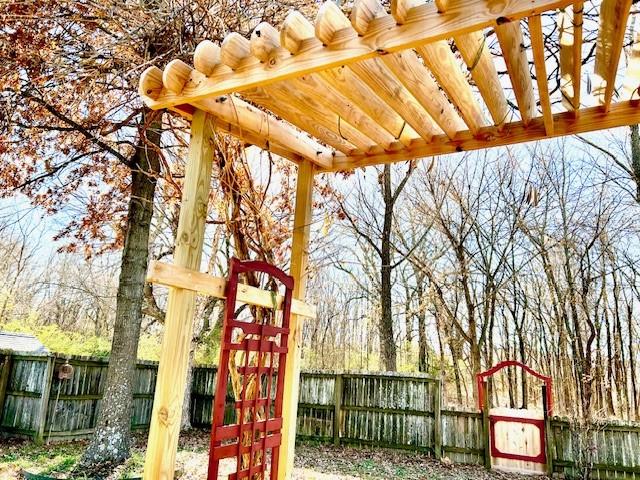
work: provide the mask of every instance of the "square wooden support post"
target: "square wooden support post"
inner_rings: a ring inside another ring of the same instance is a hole
[[[144,472],[144,480],[170,480],[174,478],[175,461],[178,442],[192,335],[196,291],[170,287],[168,298],[164,332],[146,454]],[[186,167],[179,220],[175,243],[174,265],[199,271],[201,260],[211,178],[212,161],[214,152],[212,123],[204,112],[196,110],[192,117],[190,146]]]
[[[283,412],[282,443],[279,454],[279,465],[278,480],[289,480],[292,476],[295,445],[298,401],[301,353],[300,344],[302,330],[302,317],[292,314],[290,322],[291,333],[288,342],[288,350],[283,397]],[[294,298],[303,300],[305,296],[310,229],[312,214],[312,205],[314,174],[314,165],[309,161],[303,161],[298,168],[298,173],[290,269],[290,273],[295,281],[293,293]]]

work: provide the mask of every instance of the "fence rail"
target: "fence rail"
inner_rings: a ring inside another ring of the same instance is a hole
[[[481,413],[444,408],[442,400],[442,384],[440,380],[420,375],[357,373],[337,373],[309,371],[301,374],[297,428],[298,438],[340,444],[361,444],[428,452],[437,458],[446,457],[457,463],[484,464],[487,438]],[[0,351],[0,431],[4,435],[28,436],[37,441],[85,438],[93,432],[105,387],[108,360],[96,358],[17,355]],[[640,425],[605,422],[592,426],[588,431],[577,431],[567,419],[553,418],[548,433],[549,449],[554,471],[570,476],[581,464],[578,448],[590,448],[595,444],[590,461],[593,479],[627,478],[640,480]],[[216,377],[215,367],[194,367],[191,388],[191,421],[194,426],[207,427],[211,425],[212,403]],[[150,421],[157,371],[157,362],[139,362],[136,369],[132,418],[132,428],[147,428]],[[67,361],[75,368],[71,380],[60,380],[57,375],[59,367]],[[235,415],[232,398],[227,398],[227,415],[230,420]]]

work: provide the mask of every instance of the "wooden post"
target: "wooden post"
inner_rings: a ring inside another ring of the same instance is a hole
[[[483,407],[482,411],[484,444],[485,466],[487,470],[491,469],[491,450],[490,445],[491,445],[490,422],[489,415],[490,411],[489,396],[489,389],[486,381],[485,380],[483,391]]]
[[[333,432],[333,441],[335,446],[340,446],[341,422],[342,403],[343,391],[343,383],[344,379],[342,374],[335,374],[334,393],[334,409]]]
[[[554,438],[551,423],[551,419],[549,415],[547,401],[547,386],[543,384],[542,388],[543,410],[544,415],[545,443],[545,449],[547,465],[547,474],[550,478],[554,472],[553,459],[554,445]]]
[[[144,480],[173,479],[178,442],[193,326],[196,291],[170,287],[167,304],[165,325],[145,461]],[[190,144],[185,173],[181,207],[175,243],[174,265],[195,270],[200,268],[211,177],[212,160],[214,153],[212,123],[206,113],[196,109],[192,119]]]
[[[302,317],[291,315],[290,326],[291,333],[288,340],[288,350],[283,397],[283,414],[282,443],[279,453],[279,465],[278,480],[290,479],[292,475],[295,446],[296,428],[300,370],[300,342],[302,330]],[[290,271],[295,281],[293,292],[294,298],[303,300],[305,295],[307,275],[308,250],[312,209],[313,184],[314,180],[314,165],[309,161],[305,160],[298,166],[298,172]]]
[[[12,357],[11,353],[5,353],[2,365],[2,369],[0,375],[0,423],[3,416],[4,410],[4,406],[6,395],[7,388],[10,377],[10,375],[12,364]]]
[[[440,460],[442,456],[442,420],[441,416],[442,406],[442,380],[440,377],[435,384],[434,405],[434,455],[435,459]]]
[[[55,370],[55,356],[49,356],[47,359],[47,365],[45,373],[45,383],[43,387],[39,412],[37,428],[34,439],[37,444],[40,444],[44,442],[44,434],[45,428],[50,394],[52,386],[54,372]]]

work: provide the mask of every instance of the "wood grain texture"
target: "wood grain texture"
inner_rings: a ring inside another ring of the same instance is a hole
[[[328,148],[309,138],[301,132],[275,118],[274,116],[263,111],[234,96],[228,96],[212,99],[206,99],[195,103],[196,107],[209,113],[219,119],[239,127],[240,131],[247,131],[253,135],[274,141],[278,144],[286,146],[301,156],[310,160],[319,165],[330,166],[333,160],[333,153]]]
[[[410,126],[405,124],[404,120],[396,111],[392,109],[379,97],[377,92],[372,89],[364,82],[349,68],[345,66],[321,72],[319,75],[338,90],[347,98],[365,112],[396,139],[401,143],[406,146],[410,145],[411,141],[419,137],[418,133]]]
[[[430,144],[417,140],[412,148],[401,151],[378,155],[337,158],[332,169],[336,171],[385,163],[392,163],[443,154],[497,147],[550,138],[583,133],[640,123],[640,106],[638,101],[629,101],[613,104],[609,112],[605,112],[601,107],[586,108],[581,110],[579,118],[575,118],[574,112],[562,112],[554,115],[554,129],[552,137],[546,134],[543,118],[534,118],[527,127],[523,122],[513,122],[505,125],[502,131],[498,131],[495,127],[486,127],[481,130],[479,136],[475,137],[468,131],[458,133],[454,141],[449,140],[446,136],[442,135],[434,138]]]
[[[640,98],[640,33],[635,33],[633,44],[629,50],[627,66],[623,85],[622,100],[636,100]]]
[[[564,9],[559,11],[557,16],[560,50],[559,54],[560,72],[560,86],[562,97],[562,102],[566,109],[572,111],[578,109],[580,105],[575,103],[575,90],[576,83],[574,77],[575,72],[574,67],[574,47],[575,43],[574,26],[574,15],[572,6],[569,6]],[[530,26],[532,21],[529,21]]]
[[[467,66],[496,126],[502,125],[507,119],[509,111],[503,88],[501,84],[492,58],[486,43],[485,37],[482,31],[476,31],[454,37],[454,42]]]
[[[460,112],[469,130],[475,133],[486,124],[481,108],[475,98],[470,85],[467,81],[464,74],[447,41],[438,41],[417,48],[417,50],[427,66],[447,95]]]
[[[572,7],[573,13],[574,36],[573,51],[573,71],[572,75],[574,90],[573,104],[577,115],[579,113],[581,98],[581,85],[582,63],[583,29],[583,19],[584,3],[581,1],[575,1]]]
[[[169,292],[161,353],[144,469],[144,478],[148,480],[173,479],[180,428],[180,424],[193,328],[193,320],[195,304],[195,291],[173,288]],[[212,141],[213,131],[204,111],[196,111],[193,116],[188,160],[186,165],[182,199],[174,252],[174,265],[199,271],[205,230],[214,149]]]
[[[248,62],[234,71],[221,71],[209,76],[194,76],[178,96],[164,89],[158,98],[144,97],[144,102],[153,109],[158,109],[188,103],[210,96],[216,96],[277,82],[302,75],[357,62],[395,51],[399,51],[496,25],[497,18],[514,21],[571,4],[572,0],[506,0],[502,2],[487,2],[483,0],[450,0],[446,15],[438,13],[436,4],[430,3],[413,8],[405,25],[396,25],[392,18],[382,20],[364,36],[349,38],[325,48],[317,40],[305,48],[300,49],[296,55],[281,58],[272,65],[263,64],[253,57],[256,62]]]
[[[368,142],[362,134],[346,122],[339,121],[338,116],[322,108],[318,103],[309,98],[301,92],[294,89],[286,89],[279,86],[270,86],[265,88],[259,87],[243,92],[245,98],[264,107],[302,130],[310,133],[316,138],[340,152],[347,154],[359,148],[355,142],[366,151],[374,142]]]
[[[293,469],[295,445],[300,377],[301,354],[302,316],[292,315],[290,321],[290,334],[288,338],[288,350],[284,384],[283,407],[282,443],[279,453],[279,465],[278,480],[290,479]],[[292,244],[290,273],[294,279],[293,297],[303,300],[305,296],[308,274],[308,265],[310,230],[312,219],[313,193],[315,166],[310,162],[304,162],[299,166],[297,182]]]
[[[429,114],[447,136],[453,139],[457,131],[465,129],[464,123],[429,72],[420,61],[418,57],[412,49],[394,54],[387,55],[381,58],[396,77]]]
[[[212,75],[216,68],[221,63],[220,52],[220,47],[210,40],[201,41],[196,48],[194,54],[194,68],[206,76]]]
[[[146,279],[150,283],[190,290],[206,295],[218,298],[225,299],[226,279],[218,277],[170,264],[155,261],[150,263]],[[238,284],[237,302],[269,308],[282,309],[283,295],[273,295],[272,291],[260,289],[249,285]],[[291,313],[308,318],[316,318],[315,307],[296,299],[292,299]]]
[[[524,44],[521,26],[519,21],[509,21],[496,25],[495,29],[516,98],[522,121],[526,126],[535,116],[535,102],[531,76],[528,61]]]
[[[604,107],[607,112],[610,107],[613,96],[618,65],[623,45],[627,22],[632,4],[631,0],[603,0],[600,9],[599,27],[594,68],[594,86],[592,92],[594,96]]]
[[[331,84],[317,74],[302,76],[294,81],[293,86],[300,91],[317,102],[323,105],[324,109],[332,112],[351,125],[358,130],[377,145],[381,146],[386,150],[395,148],[393,145],[396,140],[393,135],[383,128],[370,117],[354,102],[353,102]]]
[[[434,122],[422,106],[395,77],[381,59],[370,59],[356,64],[352,64],[348,68],[373,90],[374,90],[383,101],[396,112],[427,142],[437,133]]]
[[[550,98],[548,88],[548,83],[544,50],[544,40],[541,21],[539,14],[528,18],[536,76],[540,101],[545,129],[547,135],[551,137],[554,133],[553,116],[551,108]]]

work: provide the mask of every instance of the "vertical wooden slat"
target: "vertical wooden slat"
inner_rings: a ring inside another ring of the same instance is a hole
[[[532,45],[533,55],[541,107],[542,111],[545,128],[547,135],[553,135],[554,129],[548,85],[547,73],[546,71],[544,49],[544,41],[542,32],[541,17],[537,15],[528,18],[528,20]]]
[[[549,415],[547,401],[547,396],[546,394],[547,386],[543,384],[542,388],[543,410],[545,426],[545,445],[547,461],[547,473],[550,478],[553,474],[554,470],[553,461],[554,463],[554,454],[553,441],[554,437],[551,425],[551,419]]]
[[[10,353],[6,353],[3,360],[1,373],[0,374],[0,426],[3,417],[6,394],[10,374],[12,366],[12,356]]]
[[[439,379],[436,383],[432,385],[434,393],[434,403],[433,407],[434,415],[434,457],[439,460],[442,456],[442,419],[441,412],[442,390],[442,379]]]
[[[567,7],[559,11],[557,15],[558,21],[559,42],[560,78],[560,88],[562,96],[562,102],[567,110],[576,110],[580,105],[576,106],[575,99],[574,63],[574,47],[575,43],[574,32],[574,17],[572,5]]]
[[[581,80],[582,58],[583,28],[583,17],[584,5],[583,1],[576,1],[573,5],[573,24],[574,32],[573,55],[573,76],[574,94],[573,103],[576,109],[576,115],[578,115],[581,99]]]
[[[173,479],[179,433],[192,334],[195,302],[195,292],[171,287],[168,298],[165,325],[145,463],[144,478],[148,480]],[[211,178],[212,160],[214,152],[212,123],[204,112],[197,110],[193,115],[189,153],[186,167],[182,199],[174,255],[174,264],[199,271],[202,252]]]
[[[342,406],[343,388],[343,374],[336,374],[335,378],[334,389],[334,406],[333,429],[333,442],[337,447],[340,443],[341,425]]]
[[[296,428],[297,407],[298,403],[301,354],[301,339],[303,318],[292,314],[290,321],[290,328],[291,332],[288,338],[288,348],[283,398],[283,411],[282,444],[279,451],[279,465],[278,480],[284,480],[291,477],[294,457]],[[292,244],[290,273],[294,279],[293,298],[304,299],[308,273],[307,267],[309,250],[310,227],[312,218],[312,207],[314,176],[314,165],[309,161],[305,160],[299,164],[298,173]]]
[[[44,375],[45,381],[42,387],[40,404],[38,409],[37,426],[34,440],[38,443],[42,443],[44,439],[44,435],[49,399],[55,368],[55,357],[48,357],[46,363],[46,368],[44,371]]]

